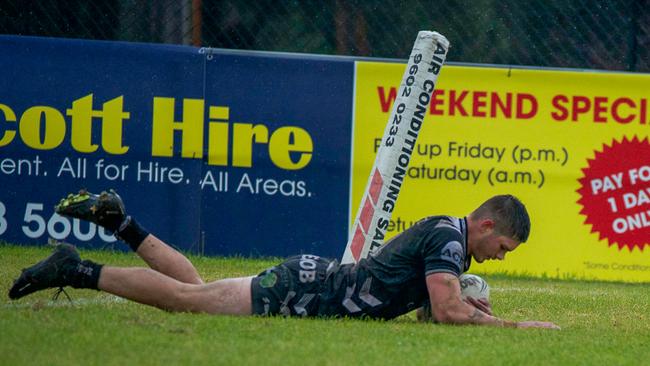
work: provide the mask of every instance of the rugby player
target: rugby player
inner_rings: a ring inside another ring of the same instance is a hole
[[[69,286],[101,290],[127,299],[173,312],[194,312],[231,315],[260,315],[356,317],[391,319],[418,308],[418,319],[450,324],[472,324],[527,328],[532,327],[560,329],[555,323],[539,321],[509,321],[493,316],[489,302],[469,298],[468,302],[462,302],[459,276],[469,269],[472,258],[480,263],[486,260],[501,260],[529,237],[530,220],[525,207],[518,199],[510,195],[501,195],[490,198],[466,217],[436,216],[428,217],[391,239],[375,254],[354,264],[346,264],[312,255],[295,256],[255,276],[225,279],[205,283],[187,258],[146,230],[132,216],[127,215],[122,199],[114,191],[95,194],[82,190],[79,194],[69,195],[54,208],[59,214],[92,222],[113,232],[144,260],[150,267],[115,267],[81,259],[75,248],[68,244],[58,244],[49,257],[23,271],[10,290],[9,298],[18,299],[39,290]]]

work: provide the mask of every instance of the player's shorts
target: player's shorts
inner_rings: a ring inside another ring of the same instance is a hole
[[[311,255],[301,255],[291,257],[284,262],[268,269],[253,278],[251,286],[253,314],[258,315],[313,316],[318,314],[319,297],[325,286],[326,279],[338,262]]]

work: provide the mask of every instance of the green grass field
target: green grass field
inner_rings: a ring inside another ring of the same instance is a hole
[[[51,249],[0,245],[0,288],[4,297],[0,311],[0,365],[202,365],[486,365],[628,365],[650,364],[650,289],[648,285],[530,279],[484,275],[492,287],[491,295],[495,315],[514,320],[550,320],[562,326],[562,331],[514,329],[471,326],[455,326],[417,323],[413,313],[389,322],[345,319],[305,319],[213,316],[190,314],[172,314],[123,300],[97,291],[68,289],[72,303],[62,296],[57,302],[50,299],[55,290],[46,290],[16,301],[10,301],[6,294],[13,280],[23,268],[36,262],[49,254]],[[257,273],[278,261],[271,259],[219,258],[190,257],[206,280]],[[144,265],[136,255],[102,251],[82,251],[82,256],[113,265]]]

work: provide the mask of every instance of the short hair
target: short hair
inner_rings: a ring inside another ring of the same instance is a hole
[[[509,237],[522,243],[527,241],[530,233],[531,222],[527,211],[524,204],[517,198],[511,195],[497,195],[487,200],[471,214],[472,218],[478,219],[483,218],[490,218],[494,220],[495,224],[494,228],[497,233]]]

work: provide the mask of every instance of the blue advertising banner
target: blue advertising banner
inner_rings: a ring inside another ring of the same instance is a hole
[[[281,256],[309,252],[338,258],[347,239],[353,78],[354,62],[346,59],[239,52],[177,46],[0,36],[0,240],[16,243],[43,244],[49,237],[87,247],[121,247],[104,229],[53,214],[53,206],[64,194],[85,188],[95,192],[114,187],[125,200],[128,211],[153,233],[180,249],[212,255],[267,255]]]

